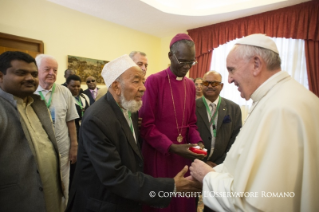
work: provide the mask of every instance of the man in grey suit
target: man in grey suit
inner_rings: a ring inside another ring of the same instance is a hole
[[[49,112],[45,104],[39,96],[33,94],[38,85],[38,71],[35,60],[28,54],[21,52],[12,52],[8,51],[0,55],[0,211],[49,212],[57,212],[62,211],[62,189],[59,165],[59,155],[52,124]]]
[[[204,75],[202,85],[203,97],[196,100],[196,110],[198,130],[206,148],[208,151],[207,163],[213,167],[223,162],[226,156],[226,155],[234,141],[242,125],[241,115],[241,111],[239,106],[233,102],[219,96],[220,93],[223,87],[222,77],[217,71],[210,71]],[[215,107],[212,109],[212,104]]]

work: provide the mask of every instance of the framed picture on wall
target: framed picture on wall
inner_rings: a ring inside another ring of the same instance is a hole
[[[101,75],[101,72],[105,64],[109,62],[109,61],[95,59],[80,57],[76,56],[68,55],[68,69],[71,69],[75,71],[77,75],[81,78],[82,83],[85,83],[87,77],[91,76],[95,77],[98,84],[104,84],[104,81]]]

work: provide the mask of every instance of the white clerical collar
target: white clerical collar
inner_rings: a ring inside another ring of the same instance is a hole
[[[172,77],[176,77],[177,82],[178,81],[182,81],[184,78],[185,77],[180,77],[176,76],[170,68],[169,66],[168,71],[169,69],[169,75],[172,75]]]
[[[283,71],[279,71],[279,72],[275,74],[268,79],[261,85],[255,90],[251,96],[251,98],[254,102],[258,102],[272,87],[280,81],[290,76],[287,72]]]

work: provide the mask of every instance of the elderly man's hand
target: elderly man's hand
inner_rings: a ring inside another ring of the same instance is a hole
[[[172,144],[170,147],[170,152],[174,153],[186,158],[191,159],[203,159],[207,156],[202,154],[197,154],[190,151],[188,148],[193,146],[197,146],[197,144]]]
[[[188,177],[184,178],[184,176],[188,170],[188,168],[186,165],[174,178],[176,188],[176,192],[201,192],[202,188],[202,184],[199,182],[195,180],[194,180],[190,177]]]
[[[71,144],[69,152],[69,159],[71,163],[72,164],[76,163],[77,159],[77,156],[78,144]]]
[[[212,171],[214,171],[215,170],[204,162],[196,159],[195,160],[192,164],[191,163],[190,172],[191,176],[195,179],[202,183],[203,182],[203,178],[207,175],[206,174]]]

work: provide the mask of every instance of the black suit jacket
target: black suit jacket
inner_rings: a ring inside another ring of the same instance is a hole
[[[82,92],[87,95],[89,97],[90,101],[90,105],[92,105],[95,101],[95,100],[92,95],[89,89],[87,89]],[[100,89],[98,88],[97,88],[98,90]]]
[[[121,110],[113,98],[109,91],[105,96],[88,108],[82,120],[78,150],[78,159],[70,194],[68,207],[66,211],[80,212],[85,211],[105,211],[109,212],[116,211],[142,211],[142,202],[157,207],[166,207],[170,202],[170,198],[158,198],[158,191],[165,191],[172,192],[174,189],[174,180],[166,178],[154,178],[143,173],[143,160],[140,149],[136,143],[129,126]],[[132,113],[133,126],[136,134],[136,138],[139,138],[139,130],[137,125],[138,117],[138,113]],[[151,198],[149,194],[153,190],[156,194],[155,198]]]
[[[235,103],[222,97],[218,113],[217,129],[217,133],[215,143],[214,151],[210,159],[210,160],[218,165],[224,161],[225,157],[231,146],[234,142],[236,137],[239,132],[242,125],[242,120],[240,107]],[[196,99],[196,110],[197,122],[198,130],[205,146],[208,151],[208,156],[211,148],[211,133],[209,127],[209,122],[206,108],[202,99],[203,98]]]

